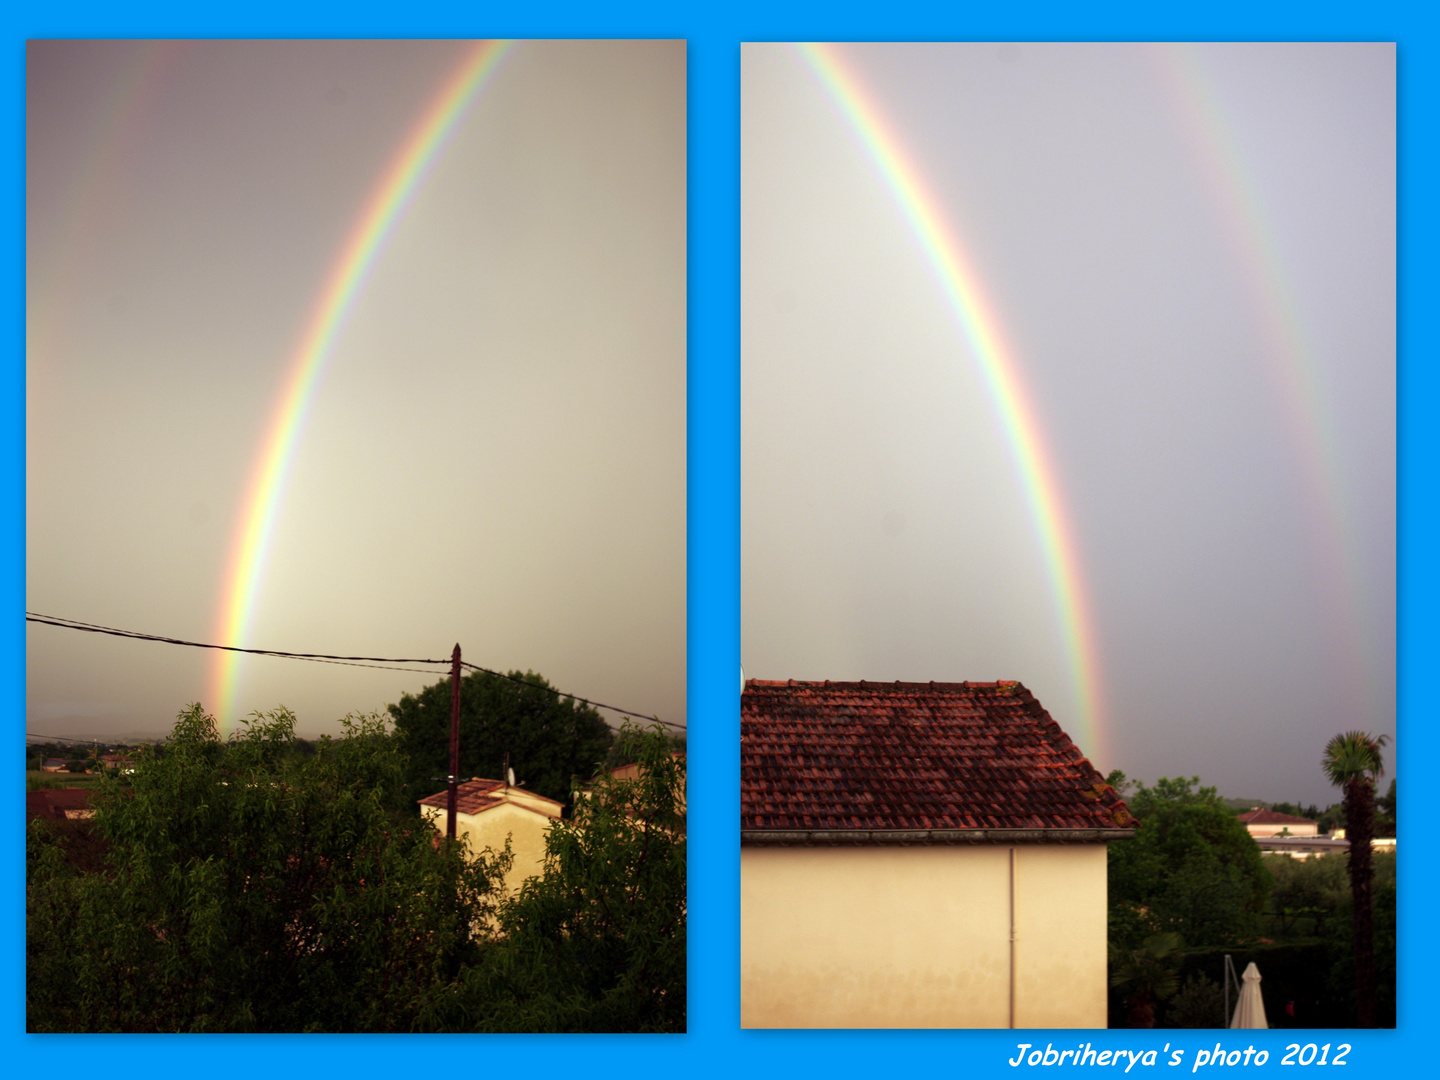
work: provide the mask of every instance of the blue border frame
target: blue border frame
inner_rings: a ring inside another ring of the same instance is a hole
[[[342,1069],[370,1075],[451,1064],[442,1054],[474,1054],[478,1069],[631,1075],[661,1066],[683,1074],[894,1071],[928,1067],[969,1077],[1023,1073],[1029,1066],[1009,1067],[1018,1042],[1186,1050],[1182,1067],[1134,1065],[1129,1075],[1190,1073],[1197,1049],[1214,1047],[1215,1034],[1140,1033],[946,1032],[742,1032],[739,1027],[737,671],[739,658],[739,45],[742,40],[1270,39],[1393,40],[1398,42],[1400,178],[1399,405],[1399,707],[1396,767],[1406,823],[1421,820],[1423,772],[1405,766],[1436,756],[1425,678],[1436,654],[1427,613],[1436,602],[1435,576],[1422,544],[1435,515],[1432,475],[1437,439],[1424,423],[1435,407],[1434,318],[1424,306],[1436,293],[1430,251],[1434,241],[1436,36],[1433,17],[1418,4],[1284,3],[1193,3],[1181,11],[1121,2],[1098,9],[1045,1],[1007,10],[914,1],[881,5],[742,1],[713,12],[694,12],[679,3],[625,3],[604,7],[563,0],[538,11],[528,3],[383,5],[376,1],[309,3],[299,13],[274,2],[223,7],[201,15],[193,5],[152,3],[122,8],[84,0],[60,11],[7,13],[4,195],[13,212],[0,218],[7,284],[6,327],[12,344],[0,365],[0,440],[0,597],[14,615],[0,630],[0,689],[9,705],[10,747],[19,748],[24,712],[24,40],[50,36],[349,36],[682,37],[688,39],[689,128],[688,601],[691,863],[689,1034],[681,1037],[503,1036],[504,1048],[457,1041],[460,1037],[133,1037],[24,1035],[23,850],[19,791],[12,797],[11,826],[0,832],[0,975],[0,1032],[12,1070],[91,1069],[137,1078],[194,1065],[214,1076],[248,1076],[258,1067],[293,1072]],[[1419,827],[1408,832],[1401,857],[1399,1030],[1316,1037],[1353,1043],[1345,1075],[1371,1076],[1430,1059],[1425,1020],[1440,1000],[1432,986],[1437,934],[1420,906],[1432,895],[1434,844]],[[1276,1071],[1288,1039],[1276,1032],[1221,1041],[1226,1049],[1265,1046]]]

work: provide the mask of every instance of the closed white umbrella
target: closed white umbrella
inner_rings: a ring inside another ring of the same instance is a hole
[[[1268,1025],[1260,988],[1261,976],[1255,963],[1251,961],[1247,966],[1242,977],[1243,985],[1229,1027],[1233,1029],[1266,1029]]]

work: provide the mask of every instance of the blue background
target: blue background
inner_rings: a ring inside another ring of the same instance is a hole
[[[738,690],[739,644],[739,49],[741,40],[1389,40],[1398,41],[1400,212],[1399,377],[1399,712],[1395,764],[1407,833],[1401,852],[1399,1029],[1391,1033],[1299,1033],[1303,1042],[1353,1043],[1344,1076],[1433,1073],[1436,1055],[1428,1033],[1436,1004],[1435,841],[1426,831],[1428,761],[1436,760],[1433,699],[1427,691],[1434,649],[1435,576],[1429,550],[1434,514],[1435,435],[1427,422],[1435,407],[1435,272],[1436,28],[1421,4],[1226,3],[1174,5],[1032,3],[1005,8],[933,3],[739,3],[704,12],[673,4],[382,4],[358,0],[347,4],[122,5],[86,3],[5,14],[3,168],[4,331],[8,344],[0,368],[0,599],[11,614],[0,626],[0,688],[14,779],[9,826],[0,836],[0,1036],[4,1071],[93,1071],[127,1078],[202,1068],[210,1076],[280,1075],[475,1070],[493,1076],[549,1074],[619,1076],[661,1070],[669,1075],[885,1073],[919,1070],[966,1077],[1075,1070],[1007,1066],[1019,1044],[1186,1050],[1182,1067],[1134,1065],[1130,1077],[1190,1075],[1196,1049],[1256,1047],[1271,1051],[1264,1074],[1321,1071],[1279,1065],[1290,1038],[1283,1032],[1245,1033],[1022,1032],[742,1032],[739,1028]],[[688,625],[689,629],[690,855],[689,1035],[681,1036],[493,1036],[486,1044],[462,1037],[172,1037],[32,1036],[24,1035],[23,772],[24,666],[24,68],[27,37],[663,37],[689,40]],[[1199,1075],[1234,1075],[1207,1065]]]

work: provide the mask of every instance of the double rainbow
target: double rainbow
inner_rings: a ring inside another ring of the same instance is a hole
[[[1091,757],[1104,757],[1100,730],[1101,693],[1097,643],[1079,564],[1076,540],[1061,498],[1056,473],[1043,440],[1039,420],[1025,390],[1018,363],[960,237],[877,106],[835,46],[807,43],[796,47],[846,119],[890,189],[937,276],[957,322],[981,370],[1017,466],[1054,595],[1060,631],[1075,698],[1076,713],[1064,726]]]
[[[1348,708],[1355,716],[1366,716],[1376,700],[1385,700],[1382,684],[1393,681],[1393,668],[1364,640],[1364,592],[1359,579],[1360,557],[1346,492],[1333,408],[1322,379],[1314,346],[1307,333],[1267,204],[1199,48],[1190,44],[1151,46],[1160,84],[1168,89],[1231,249],[1266,345],[1275,392],[1296,457],[1308,512],[1318,591],[1326,608],[1330,645],[1349,693]]]
[[[473,46],[436,94],[382,176],[332,266],[307,321],[246,492],[225,573],[215,639],[224,645],[244,646],[278,511],[299,439],[333,343],[388,235],[450,134],[509,49],[509,42],[480,42]],[[216,652],[210,695],[223,730],[232,722],[240,654]]]

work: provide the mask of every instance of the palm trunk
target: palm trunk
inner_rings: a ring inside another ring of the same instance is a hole
[[[1353,912],[1353,936],[1357,1025],[1363,1028],[1374,1027],[1375,979],[1373,941],[1372,864],[1372,841],[1374,829],[1374,788],[1369,778],[1357,778],[1346,785],[1345,808],[1349,846],[1348,868],[1351,881]]]

